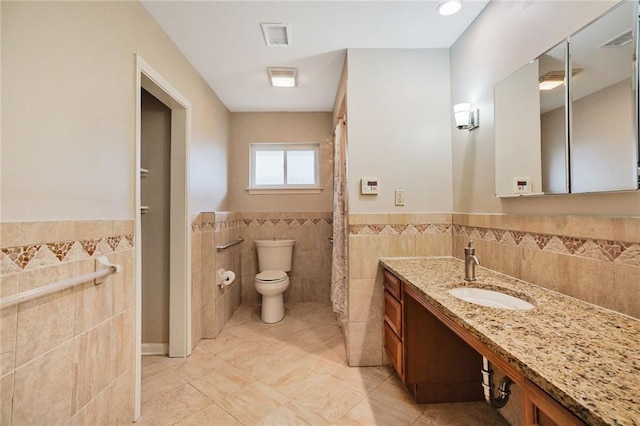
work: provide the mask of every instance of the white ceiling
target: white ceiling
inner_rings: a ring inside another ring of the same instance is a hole
[[[331,111],[332,109],[347,48],[449,48],[482,10],[490,0],[465,0],[461,12],[446,18],[437,14],[436,7],[443,0],[429,1],[252,1],[235,0],[219,1],[142,1],[144,6],[213,89],[230,111]],[[260,27],[261,22],[287,24],[291,25],[292,47],[266,47]],[[266,67],[298,67],[298,87],[291,89],[270,87]]]

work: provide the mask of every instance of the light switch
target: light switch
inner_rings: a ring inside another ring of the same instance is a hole
[[[398,206],[404,206],[405,202],[405,191],[403,190],[395,190],[395,205]]]

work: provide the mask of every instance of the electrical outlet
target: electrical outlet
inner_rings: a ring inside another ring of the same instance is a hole
[[[405,191],[403,190],[395,190],[395,205],[398,206],[404,206],[405,202]]]

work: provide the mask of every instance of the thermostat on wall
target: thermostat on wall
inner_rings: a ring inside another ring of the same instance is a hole
[[[364,195],[377,195],[378,193],[378,178],[362,178],[361,181],[361,194]]]
[[[531,178],[527,177],[516,177],[518,178],[514,178],[514,193],[517,194],[528,194],[532,192]]]

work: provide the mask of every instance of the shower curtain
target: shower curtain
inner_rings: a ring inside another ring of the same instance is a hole
[[[346,121],[341,117],[336,127],[334,135],[334,191],[333,214],[333,238],[332,261],[331,298],[334,311],[338,314],[338,320],[343,319],[347,312],[347,288],[348,284],[347,261],[347,220],[346,215],[347,211],[346,194]]]

